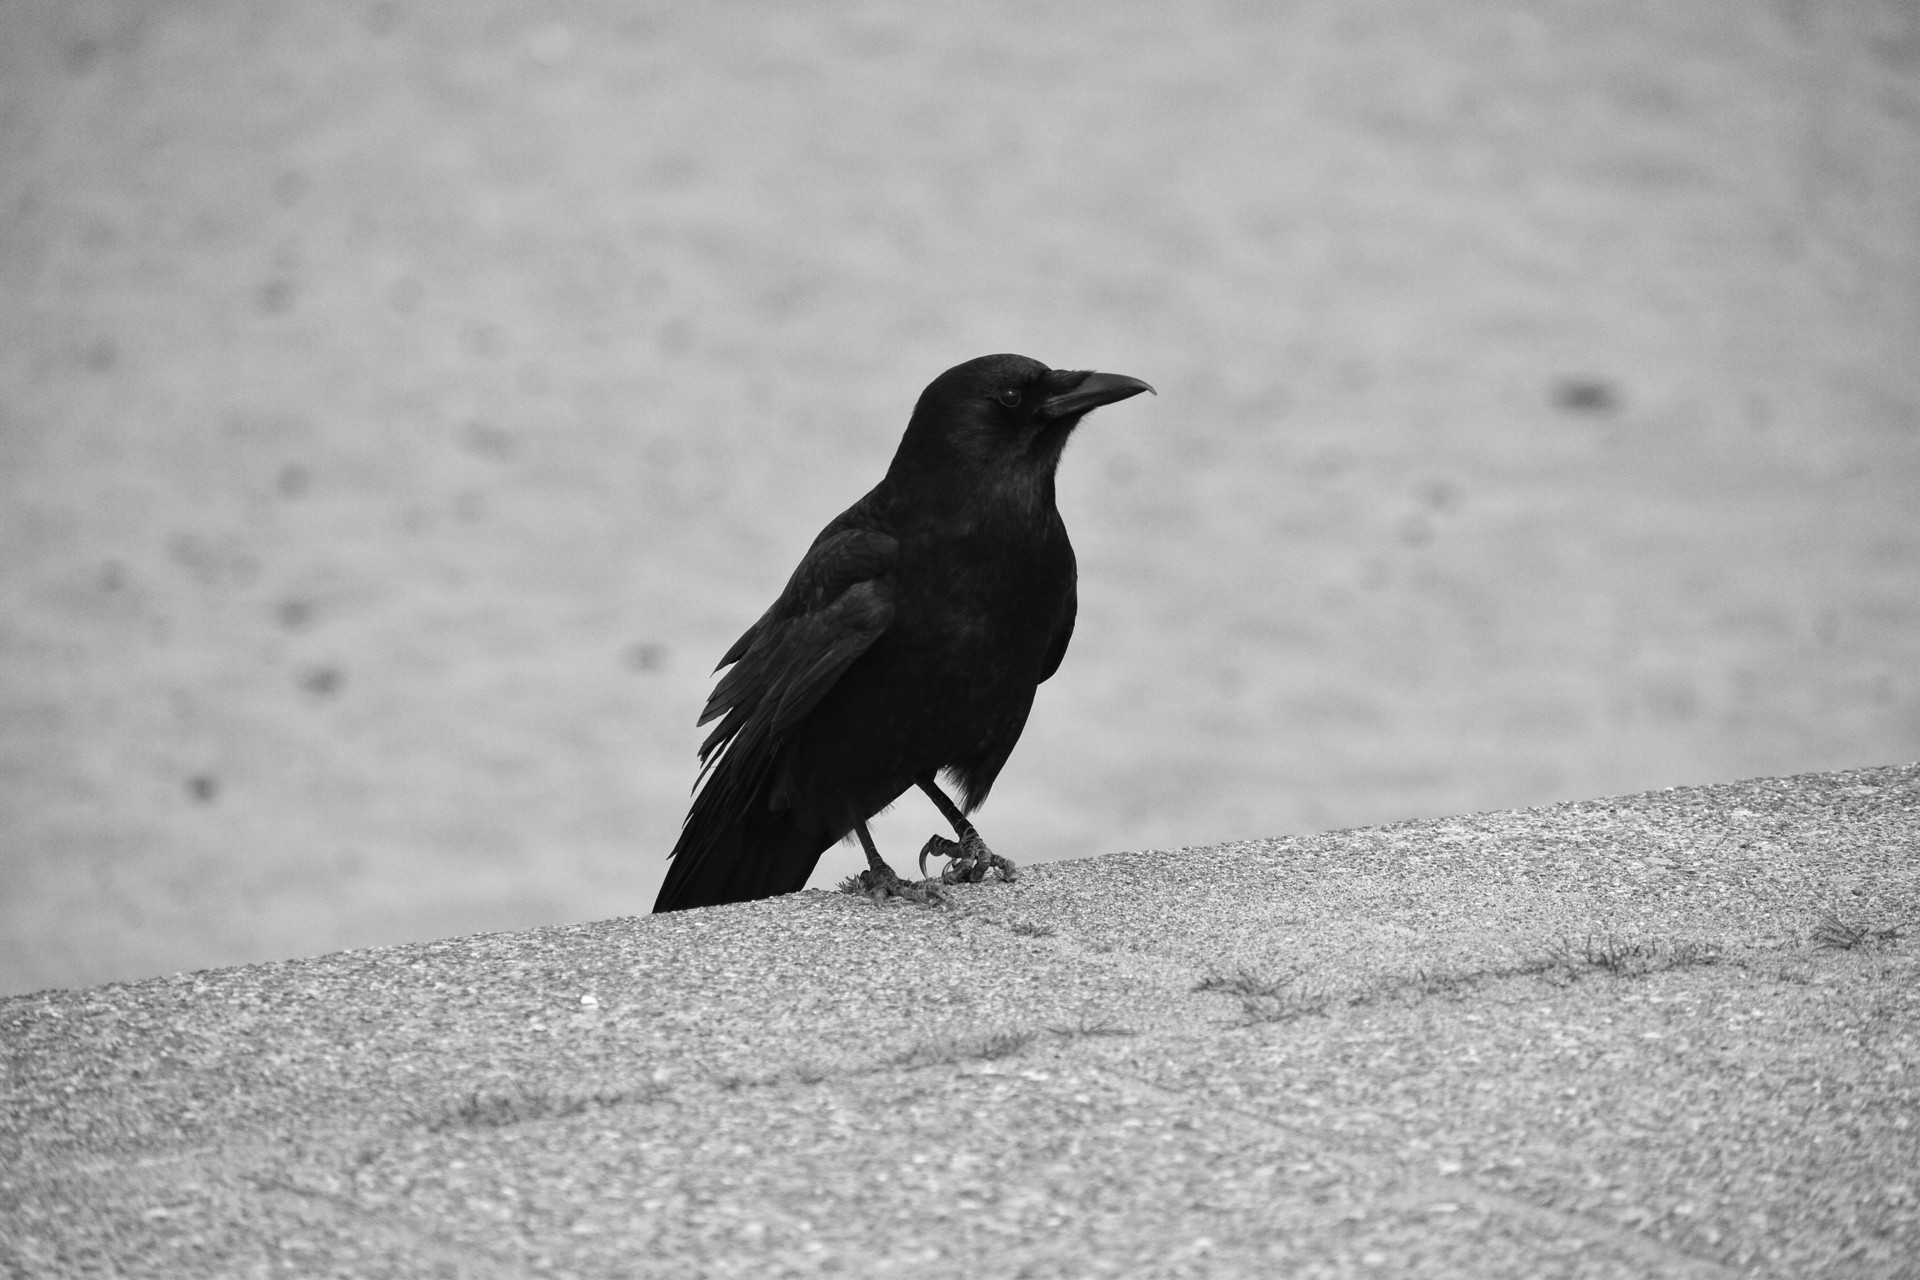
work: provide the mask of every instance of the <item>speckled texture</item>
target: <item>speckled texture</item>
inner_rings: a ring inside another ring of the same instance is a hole
[[[943,1275],[1904,1276],[1920,1250],[1920,765],[1751,782],[1210,849],[1136,853],[1037,868],[1015,885],[966,888],[949,909],[883,908],[820,891],[738,907],[340,955],[0,1001],[7,1065],[0,1153],[0,1259],[9,1274],[593,1275]]]
[[[1920,756],[1920,10],[1912,0],[1240,0],[892,0],[0,0],[0,994],[647,911],[685,816],[713,663],[775,597],[816,532],[879,479],[928,380],[961,359],[997,351],[1145,377],[1160,393],[1090,417],[1059,470],[1058,501],[1080,562],[1079,624],[979,822],[992,848],[1026,865],[1175,843],[1216,843]],[[882,853],[902,865],[944,822],[913,794],[873,826]],[[829,850],[810,883],[826,889],[866,864],[853,842]]]

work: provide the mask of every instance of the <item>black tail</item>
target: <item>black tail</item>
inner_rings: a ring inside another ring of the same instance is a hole
[[[673,852],[670,869],[654,905],[656,913],[771,897],[801,890],[824,852],[838,837],[797,825],[790,810],[773,812],[754,804],[746,812],[718,813],[707,809],[704,788]]]

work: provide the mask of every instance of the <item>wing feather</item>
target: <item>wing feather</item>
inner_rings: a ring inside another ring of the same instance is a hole
[[[770,761],[775,741],[813,709],[852,663],[883,633],[893,618],[893,588],[890,572],[898,548],[895,538],[871,530],[845,529],[819,538],[789,580],[780,597],[728,651],[720,666],[726,667],[698,722],[721,721],[701,745],[702,778],[722,755],[745,754],[751,774]]]

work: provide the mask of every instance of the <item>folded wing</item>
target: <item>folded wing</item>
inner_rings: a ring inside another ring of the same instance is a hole
[[[852,663],[886,630],[894,615],[892,568],[898,546],[894,537],[868,530],[850,529],[824,537],[811,548],[774,604],[727,652],[719,665],[726,669],[699,718],[700,725],[721,720],[701,745],[702,777],[724,757],[733,759],[749,775],[738,780],[751,786],[763,772],[782,736],[811,711]]]

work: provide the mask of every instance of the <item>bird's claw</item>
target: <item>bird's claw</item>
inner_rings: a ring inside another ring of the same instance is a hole
[[[1017,878],[1017,869],[1011,861],[992,852],[977,835],[958,842],[934,834],[930,837],[920,852],[919,863],[922,875],[926,876],[926,859],[931,856],[949,859],[949,864],[939,876],[939,881],[946,884],[979,883],[992,871],[998,870],[1003,881],[1012,882]]]
[[[859,875],[860,892],[876,906],[884,906],[891,900],[903,900],[930,907],[945,904],[946,896],[938,882],[927,880],[917,883],[905,881],[889,869],[882,873],[870,868]]]

